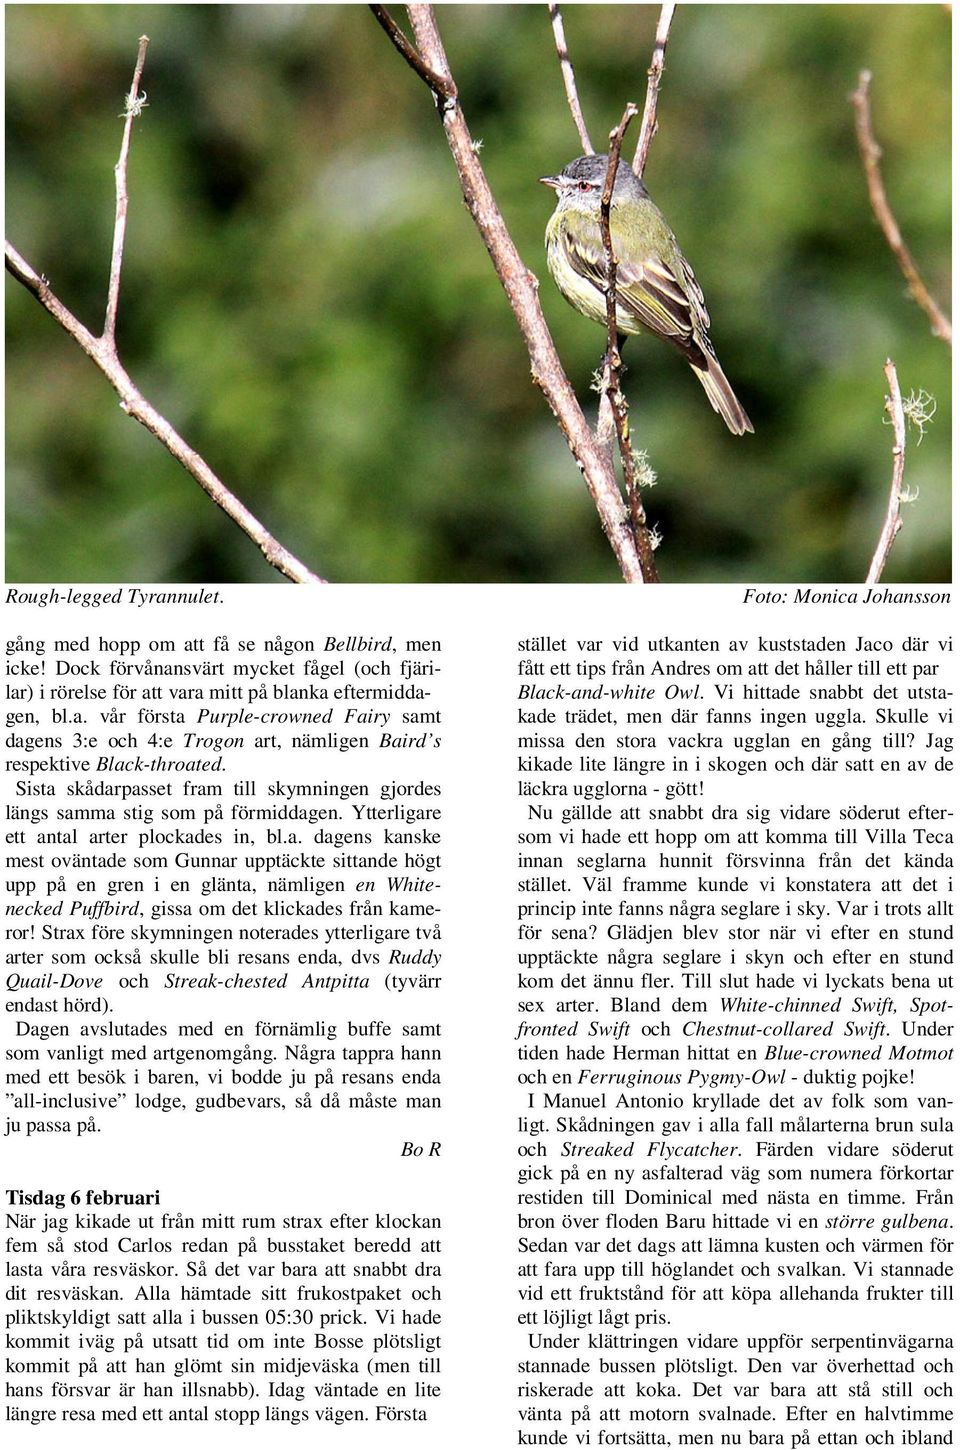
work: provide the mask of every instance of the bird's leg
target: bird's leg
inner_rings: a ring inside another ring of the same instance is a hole
[[[616,356],[612,359],[609,347],[604,351],[601,362],[601,368],[604,382],[608,382],[608,371],[611,366],[616,366],[623,370],[622,354],[627,340],[626,334],[618,332],[616,336]]]

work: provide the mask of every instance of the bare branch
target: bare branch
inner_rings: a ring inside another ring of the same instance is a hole
[[[294,582],[324,583],[272,536],[269,532],[145,398],[133,382],[120,361],[115,336],[127,208],[126,175],[133,121],[145,103],[138,92],[149,38],[141,36],[131,90],[126,98],[124,131],[119,160],[116,167],[117,203],[109,288],[103,335],[97,339],[62,303],[47,283],[8,242],[5,246],[5,267],[37,300],[90,357],[119,394],[122,409],[151,432],[215,502],[259,548],[268,563]]]
[[[100,367],[105,350],[102,340],[94,336],[59,300],[53,293],[45,279],[34,270],[9,242],[5,242],[5,269],[40,301],[43,306]]]
[[[481,166],[461,107],[455,99],[456,89],[430,4],[408,5],[421,65],[412,66],[435,94],[439,92],[430,77],[439,77],[444,83],[440,116],[459,176],[464,200],[485,244],[515,316],[528,351],[533,380],[542,391],[581,470],[625,581],[642,583],[643,577],[632,532],[610,462],[596,443],[561,364],[540,307],[537,279],[525,266],[508,231]]]
[[[116,191],[116,211],[110,275],[103,333],[105,339],[115,339],[116,325],[128,203],[127,184],[128,161],[134,120],[140,115],[146,103],[145,96],[141,97],[140,86],[149,38],[144,34],[139,40],[138,54],[130,90],[125,101],[124,117],[125,123],[119,158],[115,169]]]
[[[451,76],[440,74],[427,65],[384,6],[371,3],[369,8],[396,48],[410,66],[425,82],[439,100],[450,101],[456,99],[457,91]]]
[[[607,359],[611,371],[620,367],[620,358],[617,343],[616,306],[616,289],[618,261],[614,253],[610,227],[610,211],[624,135],[630,122],[638,113],[636,105],[631,102],[626,106],[618,126],[610,132],[607,167],[600,203],[600,228],[606,255],[606,311],[608,344]]]
[[[610,223],[610,210],[625,132],[631,121],[639,112],[632,102],[626,106],[619,125],[610,132],[607,169],[600,202],[600,227],[606,259],[606,299],[607,350],[604,362],[604,390],[615,426],[631,518],[642,571],[646,582],[659,582],[653,543],[640,497],[636,465],[629,434],[628,407],[620,386],[622,361],[619,349],[617,321],[617,275],[618,263],[613,246]]]
[[[260,549],[267,561],[294,582],[320,583],[324,582],[279,543],[213,472],[204,461],[140,393],[121,364],[111,339],[94,337],[60,301],[46,283],[10,244],[5,243],[5,264],[8,271],[30,291],[50,314],[92,359],[120,396],[122,410],[142,424],[157,438],[215,502]]]
[[[654,49],[651,64],[648,70],[648,82],[643,114],[633,165],[634,172],[641,179],[644,173],[651,145],[658,128],[657,115],[658,98],[668,40],[674,12],[676,7],[675,3],[666,3],[661,6],[656,33]]]
[[[906,440],[906,429],[903,404],[896,369],[892,360],[888,359],[884,369],[889,390],[884,407],[891,420],[894,432],[892,477],[886,516],[879,540],[866,579],[867,584],[877,583],[881,577],[894,542],[902,526],[900,507],[903,495],[903,483]]]
[[[567,46],[561,10],[558,4],[550,3],[548,7],[568,105],[577,131],[584,154],[596,154],[587,129],[580,104],[575,75]]]
[[[952,347],[952,325],[924,284],[913,259],[904,241],[888,200],[879,163],[883,153],[874,136],[869,93],[872,76],[868,69],[860,72],[858,88],[850,97],[855,113],[856,133],[872,209],[886,240],[898,263],[914,299],[929,318],[933,333],[948,345]]]

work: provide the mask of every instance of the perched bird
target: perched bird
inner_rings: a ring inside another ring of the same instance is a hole
[[[639,177],[623,161],[619,162],[610,208],[611,241],[617,262],[616,311],[617,330],[624,334],[636,334],[645,328],[674,345],[688,361],[713,406],[733,434],[753,433],[753,426],[722,371],[708,335],[710,320],[699,285],[673,234]],[[546,230],[547,260],[552,277],[566,300],[583,314],[605,326],[607,261],[600,225],[600,204],[608,163],[606,155],[583,155],[566,166],[560,174],[539,179],[557,191],[557,205]]]

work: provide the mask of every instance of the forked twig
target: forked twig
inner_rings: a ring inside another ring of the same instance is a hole
[[[451,76],[441,74],[426,64],[417,50],[410,42],[384,6],[372,3],[369,8],[396,48],[410,66],[430,88],[438,99],[455,100],[457,96],[456,86]]]
[[[47,282],[9,243],[5,243],[5,265],[10,274],[28,290],[95,363],[120,396],[122,409],[152,433],[226,514],[257,545],[267,561],[280,572],[295,582],[324,582],[281,545],[138,390],[121,363],[115,339],[128,200],[127,171],[133,124],[146,103],[139,90],[149,39],[141,35],[131,89],[126,99],[124,132],[116,169],[116,211],[109,283],[103,333],[96,338],[57,297]]]

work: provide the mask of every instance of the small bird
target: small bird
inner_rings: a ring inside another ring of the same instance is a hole
[[[721,369],[708,335],[710,320],[700,287],[669,226],[642,183],[626,163],[619,162],[610,208],[611,241],[617,262],[616,321],[620,334],[637,334],[644,328],[667,340],[682,353],[730,431],[738,436],[755,430]],[[546,230],[547,261],[552,276],[564,298],[585,316],[606,326],[606,289],[607,261],[600,225],[600,204],[608,163],[606,155],[584,155],[569,163],[558,175],[539,178],[557,191],[557,205]]]

